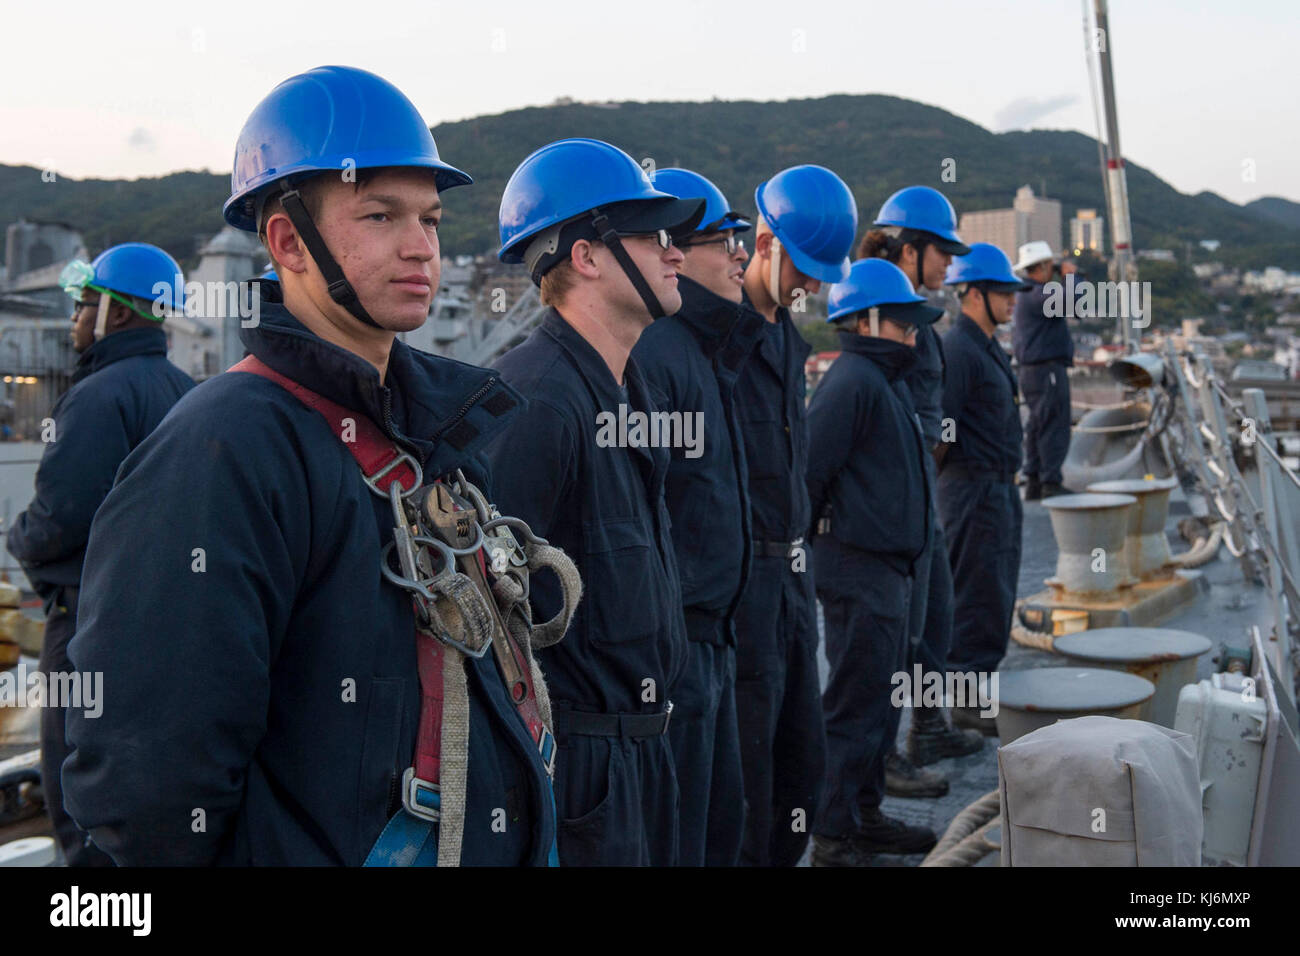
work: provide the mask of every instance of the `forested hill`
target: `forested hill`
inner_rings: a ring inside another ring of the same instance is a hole
[[[659,168],[683,164],[713,178],[739,210],[753,212],[754,187],[781,167],[816,162],[834,169],[851,185],[866,220],[889,193],[907,184],[924,183],[942,189],[960,210],[1009,207],[1016,188],[1026,183],[1061,201],[1066,222],[1082,206],[1105,213],[1095,140],[1075,132],[1037,131],[996,134],[941,109],[888,95],[844,95],[774,103],[745,102],[573,104],[523,109],[434,127],[442,157],[475,176],[475,185],[450,192],[441,236],[445,253],[476,253],[496,249],[496,208],[509,173],[535,147],[564,136],[589,136],[607,140]],[[0,224],[26,218],[71,222],[83,231],[93,253],[115,242],[138,239],[159,244],[189,264],[197,251],[196,241],[222,227],[220,208],[228,193],[228,176],[196,171],[129,181],[43,179],[35,168],[0,166]],[[1136,248],[1182,248],[1209,237],[1223,243],[1215,257],[1237,265],[1300,267],[1300,205],[1272,197],[1241,207],[1211,193],[1182,195],[1147,169],[1129,164],[1128,177]]]

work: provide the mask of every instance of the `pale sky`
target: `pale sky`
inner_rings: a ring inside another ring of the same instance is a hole
[[[572,97],[576,100],[792,99],[839,93],[887,93],[935,105],[994,130],[1052,127],[1094,133],[1079,0],[958,0],[746,2],[417,2],[308,0],[293,4],[224,0],[195,7],[155,0],[117,4],[72,0],[54,6],[8,4],[4,15],[6,42],[0,65],[0,163],[34,165],[74,177],[133,178],[192,168],[228,172],[238,131],[255,104],[281,79],[318,65],[337,62],[369,69],[393,81],[414,101],[430,125]],[[1247,0],[1231,3],[1188,0],[1112,0],[1109,14],[1124,155],[1189,194],[1208,189],[1239,203],[1269,194],[1300,200],[1300,4],[1293,0]]]

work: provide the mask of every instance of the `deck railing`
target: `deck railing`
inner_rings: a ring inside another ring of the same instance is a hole
[[[1176,448],[1165,446],[1166,458],[1197,486],[1204,499],[1204,511],[1225,524],[1224,544],[1240,562],[1246,579],[1266,584],[1273,607],[1274,629],[1264,644],[1285,693],[1295,703],[1295,676],[1300,667],[1293,630],[1300,607],[1300,546],[1297,542],[1297,527],[1300,517],[1291,507],[1300,488],[1300,476],[1289,467],[1278,450],[1263,390],[1244,388],[1240,401],[1230,395],[1206,355],[1199,350],[1179,354],[1170,343],[1165,349],[1165,362],[1178,398],[1176,415],[1180,421]],[[1238,452],[1243,460],[1252,459],[1259,476],[1258,498],[1238,465]]]

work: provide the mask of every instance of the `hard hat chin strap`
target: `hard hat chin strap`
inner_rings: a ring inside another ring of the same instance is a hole
[[[916,276],[914,280],[914,290],[918,292],[924,285],[924,262],[926,250],[929,243],[923,239],[916,238],[907,241],[915,249],[916,259]]]
[[[325,279],[331,299],[364,324],[377,329],[383,328],[371,318],[360,302],[356,292],[332,255],[306,209],[299,190],[291,186],[286,179],[280,198],[283,208],[302,239]]]
[[[102,292],[98,301],[95,325],[93,335],[95,341],[102,339],[106,333],[107,318],[113,299],[107,292]]]
[[[989,322],[996,326],[996,322],[987,293],[987,288],[983,283],[978,286],[982,298],[986,316]]]
[[[775,305],[779,307],[782,305],[780,287],[781,255],[782,247],[779,239],[773,233],[770,250],[770,265],[768,279],[768,289]]]
[[[661,303],[646,281],[644,276],[623,245],[620,238],[609,221],[605,213],[597,208],[592,210],[592,224],[599,238],[609,249],[647,308],[652,320],[657,320],[666,314]]]
[[[869,311],[869,324],[870,332],[872,337],[879,337],[879,311],[878,307],[871,307]]]

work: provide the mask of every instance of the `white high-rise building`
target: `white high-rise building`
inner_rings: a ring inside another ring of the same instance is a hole
[[[1075,217],[1070,220],[1070,247],[1076,255],[1088,250],[1099,256],[1104,255],[1105,232],[1105,218],[1097,215],[1096,209],[1078,209]]]
[[[1013,261],[1017,260],[1019,247],[1027,242],[1039,240],[1046,241],[1056,254],[1062,250],[1062,215],[1060,201],[1035,196],[1031,186],[1025,185],[1017,191],[1012,208],[965,212],[960,216],[959,233],[966,243],[987,242],[997,246]]]

